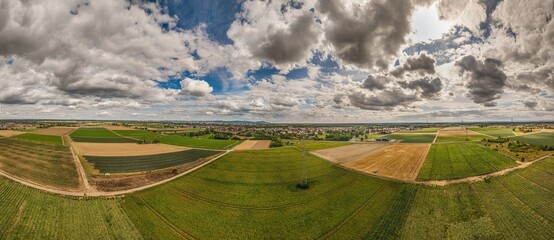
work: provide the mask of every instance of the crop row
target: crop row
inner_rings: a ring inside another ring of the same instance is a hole
[[[100,170],[101,173],[115,173],[136,172],[154,170],[175,166],[195,161],[199,159],[211,156],[220,153],[217,151],[193,149],[177,152],[152,155],[136,156],[113,157],[93,156],[85,156],[86,160],[93,164],[96,169]]]
[[[0,177],[0,239],[88,239],[92,237],[98,239],[138,239],[142,238],[119,205],[118,200],[112,199],[91,199],[81,200],[44,193],[18,184]]]

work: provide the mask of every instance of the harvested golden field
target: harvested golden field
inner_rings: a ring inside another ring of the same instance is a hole
[[[73,145],[78,154],[82,155],[93,156],[134,156],[149,155],[182,151],[190,148],[171,145],[163,144],[147,144],[125,143],[99,143],[77,142],[73,142]]]
[[[311,153],[317,156],[328,160],[337,163],[341,164],[350,162],[361,159],[372,153],[372,152],[383,148],[389,144],[354,144],[340,147],[314,151]]]
[[[69,128],[55,127],[51,127],[53,128],[40,129],[31,133],[36,134],[43,135],[58,136],[63,136],[67,135],[76,129],[77,128]]]
[[[460,129],[456,130],[440,130],[439,133],[439,137],[444,136],[444,137],[449,136],[466,136],[466,130]],[[468,136],[472,136],[483,135],[479,133],[474,131],[468,130],[467,129],[467,134]]]
[[[236,150],[254,150],[265,149],[269,148],[271,141],[269,140],[247,140],[242,143],[238,145],[233,149]]]
[[[398,179],[407,180],[415,180],[420,170],[424,163],[427,154],[430,148],[431,144],[396,144],[372,152],[368,155],[361,159],[343,164],[345,166],[360,171],[381,176]]]
[[[122,126],[106,125],[102,127],[105,128],[109,130],[136,130],[136,129],[128,127]]]
[[[22,132],[10,130],[0,130],[0,136],[5,137],[9,137],[18,135],[23,134],[26,132]]]
[[[268,149],[270,147],[271,141],[272,140],[260,140],[250,149],[255,150],[264,149]]]

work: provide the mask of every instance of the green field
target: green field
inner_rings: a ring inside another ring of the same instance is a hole
[[[541,132],[541,133],[527,135],[515,137],[510,138],[513,140],[520,141],[527,143],[542,146],[548,145],[546,146],[554,147],[554,133]]]
[[[435,138],[436,134],[391,134],[386,136],[392,139],[396,139],[402,143],[432,143]]]
[[[141,130],[117,130],[116,133],[126,137],[151,141],[157,140],[161,143],[179,146],[194,147],[198,148],[219,149],[224,149],[229,148],[235,145],[241,141],[235,140],[225,140],[207,139],[188,137],[177,135],[160,135],[153,132]]]
[[[43,144],[35,143],[37,142],[21,141],[10,138],[4,138],[0,140],[0,169],[14,176],[32,181],[38,183],[59,188],[76,189],[79,187],[79,183],[78,176],[72,153],[68,147]]]
[[[308,190],[297,189],[296,185],[302,178],[303,165],[299,151],[293,148],[279,148],[266,150],[233,152],[202,168],[188,175],[170,183],[135,194],[128,195],[123,206],[142,234],[148,238],[176,239],[191,236],[202,239],[215,239],[223,237],[231,239],[309,239],[328,234],[338,236],[350,235],[354,238],[372,233],[380,219],[402,189],[402,185],[382,180],[373,179],[357,173],[346,170],[310,155],[306,156],[309,178],[312,187]],[[344,221],[350,217],[352,221]]]
[[[514,161],[488,148],[476,143],[462,143],[458,144],[436,144],[432,145],[425,162],[418,176],[417,180],[441,180],[454,179],[480,175],[490,173],[516,165]]]
[[[4,239],[87,239],[91,238],[132,239],[276,239],[309,239],[320,238],[343,239],[550,239],[554,234],[554,208],[551,203],[554,198],[554,158],[550,158],[504,176],[494,178],[487,182],[467,183],[438,187],[413,185],[377,179],[340,168],[310,155],[306,158],[311,188],[306,190],[297,189],[294,185],[302,179],[302,165],[299,152],[292,148],[278,148],[269,150],[234,152],[190,174],[163,185],[116,199],[93,198],[77,199],[48,194],[22,186],[0,177],[0,235]]]
[[[349,142],[331,141],[317,141],[309,140],[301,141],[304,143],[300,143],[302,142],[298,140],[282,140],[285,142],[289,142],[293,144],[293,146],[300,147],[303,145],[307,152],[308,151],[312,151],[324,149],[332,148],[349,145],[353,144]]]
[[[42,135],[26,133],[26,134],[17,135],[10,138],[26,141],[42,144],[46,144],[53,145],[61,146],[63,145],[62,138],[59,136],[54,136]]]
[[[106,143],[133,143],[137,142],[136,140],[123,137],[120,136],[111,131],[104,128],[79,128],[70,135],[73,141],[78,142]]]
[[[129,239],[141,239],[140,235],[120,205],[118,199],[93,199],[79,200],[75,198],[69,198],[48,194],[41,191],[29,188],[0,177],[0,238],[5,239]]]
[[[457,142],[476,141],[480,141],[483,139],[490,139],[492,138],[484,135],[469,135],[466,140],[466,136],[439,136],[436,141],[437,143],[446,142]]]
[[[422,128],[421,129],[411,130],[407,130],[397,132],[399,133],[436,133],[441,128]]]
[[[89,163],[93,164],[95,169],[97,169],[102,173],[119,173],[136,172],[154,170],[175,166],[195,161],[199,159],[209,157],[221,152],[217,151],[194,149],[187,150],[178,152],[151,155],[137,156],[115,157],[88,156],[84,156]]]
[[[469,130],[496,137],[506,137],[515,136],[513,133],[511,128],[468,128],[468,130]]]

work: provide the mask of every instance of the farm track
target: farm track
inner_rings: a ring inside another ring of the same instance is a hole
[[[354,179],[343,184],[338,187],[322,193],[305,199],[299,202],[295,202],[268,207],[248,206],[239,205],[228,203],[223,202],[200,196],[177,187],[171,187],[182,194],[187,197],[205,202],[223,207],[236,209],[251,210],[273,210],[283,208],[287,208],[302,205],[308,202],[314,201],[330,195],[334,194],[356,182],[360,179]]]
[[[358,208],[352,214],[335,226],[329,231],[319,238],[317,239],[328,239],[337,232],[341,229],[354,218],[362,212],[362,210],[368,206],[382,191],[384,188],[384,186],[381,186],[367,201]]]
[[[70,150],[72,154],[77,170],[79,177],[81,185],[85,192],[90,192],[92,189],[88,181],[88,179],[85,171],[74,149],[73,142],[69,137],[65,136],[62,138],[64,138],[68,141]]]
[[[175,232],[179,235],[185,239],[197,239],[180,228],[172,223],[172,222],[161,214],[156,210],[140,196],[138,196],[139,199],[149,210],[151,212]]]

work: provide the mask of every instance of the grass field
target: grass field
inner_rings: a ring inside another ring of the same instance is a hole
[[[204,150],[194,149],[193,149],[183,151],[151,155],[135,156],[118,156],[114,157],[104,156],[84,156],[86,160],[102,173],[123,173],[156,170],[171,167],[195,161],[199,159],[209,157],[221,152],[219,151]]]
[[[324,149],[332,148],[349,145],[353,144],[349,142],[331,141],[320,141],[306,140],[301,144],[301,141],[297,140],[282,140],[285,142],[291,142],[294,146],[301,147],[302,147],[302,144],[303,144],[306,151],[312,151]]]
[[[111,131],[104,128],[80,128],[69,135],[75,142],[81,142],[104,143],[130,143],[137,142],[136,140],[122,137],[118,135]]]
[[[157,140],[161,143],[179,146],[214,149],[223,149],[230,148],[235,145],[241,141],[235,140],[225,140],[207,139],[188,137],[176,135],[160,135],[153,132],[141,130],[117,130],[116,133],[126,137],[145,140],[152,141]]]
[[[485,134],[492,136],[499,137],[506,137],[515,136],[513,133],[511,128],[468,128],[469,130]]]
[[[41,184],[66,189],[77,189],[79,186],[79,182],[75,164],[71,153],[68,147],[41,144],[34,142],[22,141],[10,139],[0,139],[0,169],[14,176]]]
[[[392,139],[396,139],[402,143],[432,143],[435,138],[435,134],[391,134],[386,136]]]
[[[140,235],[119,204],[119,199],[93,199],[81,200],[53,195],[29,188],[0,177],[0,238],[5,239],[88,239],[92,238],[99,239],[141,239]]]
[[[490,173],[516,165],[514,161],[490,149],[475,143],[464,143],[462,144],[436,144],[432,145],[425,162],[417,178],[419,180],[442,180],[462,178]]]
[[[513,140],[520,141],[531,144],[542,146],[546,145],[552,147],[554,147],[554,133],[541,132],[541,133],[527,135],[510,138]]]
[[[466,136],[440,136],[440,134],[437,138],[436,142],[438,143],[445,142],[457,142],[476,141],[480,141],[483,139],[490,139],[492,138],[484,135],[468,135],[466,140]]]
[[[12,137],[12,138],[20,140],[27,141],[35,143],[45,144],[61,146],[63,145],[62,139],[60,136],[56,136],[42,135],[26,133],[26,134],[17,135]]]
[[[399,131],[399,133],[435,133],[441,128],[420,128],[422,129],[411,130]]]

